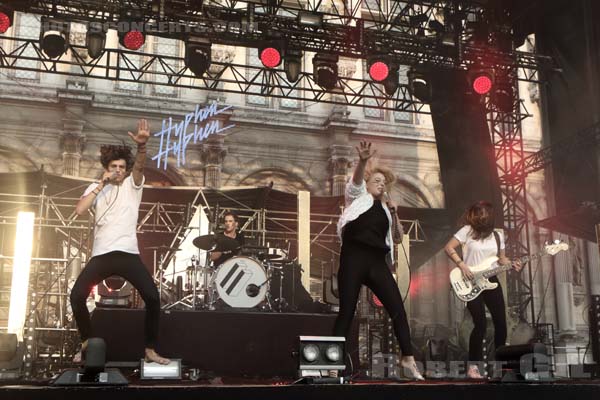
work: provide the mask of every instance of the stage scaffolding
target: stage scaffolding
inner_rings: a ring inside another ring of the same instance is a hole
[[[39,195],[10,193],[0,193],[0,325],[5,328],[7,323],[12,267],[13,240],[18,211],[34,211],[36,215],[32,264],[29,288],[28,308],[24,337],[26,349],[23,374],[27,378],[37,378],[48,377],[68,365],[79,344],[68,297],[75,280],[88,258],[91,250],[93,221],[93,215],[79,216],[73,211],[79,198],[46,194],[46,188],[43,184]],[[195,237],[200,228],[193,219],[196,209],[201,207],[215,218],[221,216],[225,209],[237,212],[240,216],[242,230],[259,245],[274,245],[283,241],[296,245],[297,212],[293,211],[280,211],[263,208],[235,207],[221,208],[217,205],[200,203],[203,192],[200,188],[193,201],[184,203],[141,202],[138,226],[138,236],[154,235],[164,238],[171,237],[168,247],[177,247],[187,236]],[[339,215],[311,213],[311,249],[320,249],[332,255],[331,260],[337,263],[335,255],[339,254],[339,242],[335,228]],[[424,235],[418,220],[401,220],[412,242],[424,242]],[[322,266],[313,270],[313,277],[317,279],[327,277]],[[88,308],[95,307],[92,297],[88,301]],[[172,290],[172,285],[162,285],[164,291]],[[162,296],[168,301],[170,296]]]

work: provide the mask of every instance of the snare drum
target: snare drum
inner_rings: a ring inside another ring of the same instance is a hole
[[[215,273],[213,283],[219,296],[228,306],[239,308],[251,308],[257,306],[265,299],[267,290],[267,275],[261,264],[257,261],[249,257],[238,256],[227,260],[219,266]]]

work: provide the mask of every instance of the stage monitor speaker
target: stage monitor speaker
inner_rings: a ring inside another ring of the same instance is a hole
[[[546,345],[539,343],[528,343],[530,344],[501,346],[497,349],[495,355],[496,361],[502,362],[503,373],[502,382],[545,381],[552,380],[550,358],[548,354]]]
[[[63,372],[53,383],[53,385],[60,386],[118,386],[127,385],[128,381],[118,370],[112,369],[105,369],[106,359],[106,342],[101,338],[90,338],[88,341],[83,370],[78,370],[70,369]]]

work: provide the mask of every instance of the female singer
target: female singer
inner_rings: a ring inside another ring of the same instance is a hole
[[[401,295],[388,266],[393,264],[393,243],[400,243],[402,239],[402,225],[398,223],[395,204],[387,195],[387,189],[393,184],[395,177],[388,169],[379,167],[366,172],[367,161],[377,152],[371,149],[371,144],[363,141],[357,149],[359,160],[352,178],[347,184],[345,193],[346,207],[338,223],[338,234],[342,240],[342,244],[338,277],[340,308],[334,329],[334,336],[347,336],[353,319],[360,290],[363,284],[370,288],[381,301],[389,314],[402,352],[401,365],[415,379],[420,380],[424,379],[417,367],[412,352],[409,327]]]

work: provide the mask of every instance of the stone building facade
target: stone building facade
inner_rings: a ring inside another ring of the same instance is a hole
[[[148,161],[146,170],[149,184],[160,185],[224,187],[273,185],[275,189],[291,192],[306,190],[319,196],[341,195],[356,159],[354,147],[362,140],[373,142],[378,151],[377,162],[391,168],[398,177],[391,195],[400,205],[429,208],[444,208],[444,195],[432,124],[429,116],[264,97],[92,79],[0,69],[0,106],[2,118],[0,150],[0,173],[39,170],[76,177],[97,178],[100,174],[98,158],[100,145],[129,143],[127,132],[135,129],[137,118],[148,118],[152,130],[156,131],[168,116],[178,121],[197,106],[215,100],[233,107],[227,118],[235,127],[202,143],[188,146],[185,165],[178,167],[173,163],[165,170]],[[577,246],[574,253],[534,264],[534,298],[539,322],[553,323],[558,338],[566,344],[565,360],[573,361],[577,346],[587,343],[587,327],[584,313],[590,286],[590,269],[598,269],[598,252],[595,244],[565,237]],[[442,325],[457,333],[464,322],[464,307],[451,293],[447,283],[447,274],[452,266],[443,254],[438,254],[413,274],[413,286],[420,289],[411,292],[410,313],[415,335],[421,335],[426,326]],[[553,215],[551,207],[552,185],[542,172],[528,176],[529,209],[532,222]],[[525,147],[528,152],[535,152],[543,146],[539,97],[535,88],[523,86],[520,91],[532,116],[524,122]],[[213,45],[213,59],[233,61],[239,63],[256,62],[255,50]],[[7,34],[22,37],[39,36],[39,17],[18,14],[14,25]],[[142,50],[180,56],[183,50],[181,42],[150,37]],[[359,60],[341,59],[340,74],[350,77],[364,77],[364,67]],[[534,251],[553,234],[533,227],[530,238]],[[115,32],[109,32],[107,47],[116,47],[118,43]],[[72,40],[81,41],[81,28],[72,27]],[[158,152],[158,140],[149,142],[149,155]],[[305,68],[310,69],[310,57],[304,57]]]

